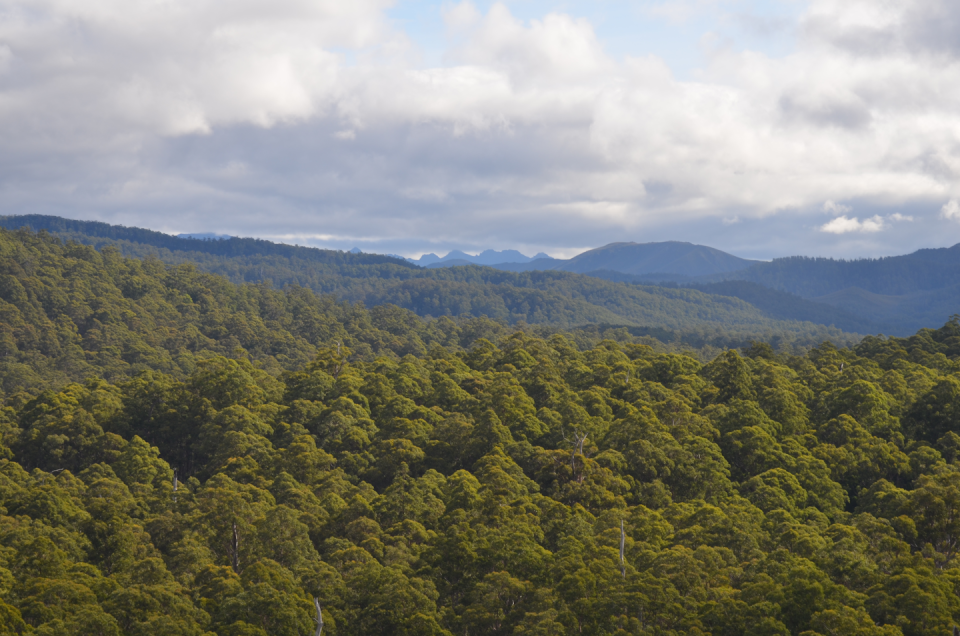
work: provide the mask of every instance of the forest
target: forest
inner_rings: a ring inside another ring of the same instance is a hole
[[[316,633],[319,605],[325,634],[443,635],[478,634],[918,636],[949,635],[960,613],[960,316],[905,338],[878,336],[801,348],[793,341],[747,341],[707,351],[664,342],[657,330],[586,324],[569,330],[463,315],[427,320],[397,306],[355,306],[296,286],[239,285],[189,265],[125,258],[116,247],[95,248],[42,234],[2,231],[0,249],[0,633],[45,635],[305,636]]]
[[[470,316],[484,317],[514,325],[520,322],[570,330],[588,323],[661,328],[687,333],[714,333],[722,339],[730,337],[768,339],[776,335],[807,347],[826,340],[847,343],[857,340],[854,335],[879,331],[872,322],[782,293],[756,305],[731,295],[656,285],[631,285],[568,272],[553,271],[511,272],[480,266],[428,269],[391,257],[277,244],[262,240],[234,238],[215,242],[180,238],[149,230],[43,216],[0,217],[0,227],[45,231],[63,241],[89,245],[100,251],[111,246],[127,257],[158,260],[168,265],[191,265],[203,272],[217,274],[235,283],[270,283],[274,288],[301,287],[351,303],[363,303],[368,306],[395,305],[425,318]],[[797,312],[794,303],[814,305],[815,311]]]

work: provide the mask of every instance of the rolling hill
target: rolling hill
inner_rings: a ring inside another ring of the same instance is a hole
[[[710,247],[675,241],[650,243],[614,243],[584,252],[568,260],[554,259],[540,259],[527,263],[501,263],[493,266],[510,271],[526,271],[546,269],[579,273],[588,273],[599,270],[608,270],[634,275],[657,274],[668,274],[692,277],[736,272],[747,268],[757,262],[740,258]]]
[[[934,327],[960,311],[960,244],[949,248],[923,249],[906,255],[873,259],[842,260],[834,259],[795,257],[776,259],[768,263],[758,263],[745,270],[700,278],[701,282],[734,279],[748,281],[834,307],[864,319],[887,325],[885,334],[906,335],[926,327]]]
[[[730,295],[750,302],[773,317],[806,320],[861,332],[879,332],[904,336],[923,328],[937,327],[960,309],[960,244],[949,248],[923,249],[906,255],[873,259],[848,260],[797,256],[775,259],[770,262],[747,261],[711,248],[683,243],[662,243],[640,244],[619,243],[592,250],[567,261],[541,261],[519,265],[497,265],[512,271],[525,271],[546,266],[558,271],[574,271],[603,279],[640,285],[671,283],[713,294]],[[754,286],[730,285],[731,281],[750,283]]]
[[[222,275],[234,283],[268,283],[276,287],[299,286],[349,302],[372,306],[390,303],[425,317],[452,316],[484,316],[510,324],[522,322],[566,329],[591,323],[656,328],[682,332],[725,334],[723,345],[775,333],[796,344],[814,344],[826,339],[849,343],[857,338],[829,325],[778,318],[738,298],[694,290],[624,284],[564,271],[511,272],[476,266],[427,270],[391,257],[281,245],[250,239],[228,239],[217,241],[181,239],[156,232],[47,217],[8,217],[0,219],[0,225],[11,227],[26,226],[55,233],[58,237],[102,248],[113,245],[126,256],[163,261],[172,265],[191,263],[203,271]]]

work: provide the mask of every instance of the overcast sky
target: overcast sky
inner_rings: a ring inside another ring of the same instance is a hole
[[[566,256],[614,241],[679,240],[707,244],[750,259],[800,254],[848,257],[891,255],[960,243],[960,2],[949,0],[638,0],[461,2],[340,0],[0,0],[0,214],[43,213],[179,232],[218,232],[326,247],[410,254],[508,248]]]

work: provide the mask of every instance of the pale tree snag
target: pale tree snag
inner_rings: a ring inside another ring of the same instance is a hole
[[[334,379],[337,380],[343,368],[345,361],[342,357],[341,349],[342,345],[342,341],[337,341],[337,345],[336,356],[337,365],[335,371],[333,375]]]
[[[238,574],[240,573],[239,560],[240,537],[236,522],[234,522],[232,527],[233,533],[231,560],[233,570]]]
[[[173,493],[174,493],[173,500],[176,504],[177,500],[177,495],[176,495],[178,488],[178,480],[177,469],[174,469],[173,479],[172,484]]]
[[[620,531],[620,549],[619,553],[620,559],[620,565],[622,577],[625,579],[626,568],[625,567],[625,538],[624,523],[621,518]]]
[[[571,469],[572,477],[578,481],[578,483],[582,483],[584,478],[583,472],[577,472],[576,458],[578,453],[584,457],[583,448],[588,437],[588,433],[584,433],[574,430],[574,439],[572,443],[571,454]],[[581,468],[585,467],[585,462],[581,459]],[[570,442],[564,433],[563,438],[565,441]]]
[[[314,596],[314,605],[318,616],[314,619],[317,626],[314,636],[321,636],[324,625],[321,606],[318,598]]]

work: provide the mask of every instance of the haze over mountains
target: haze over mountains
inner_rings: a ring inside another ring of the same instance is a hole
[[[546,322],[567,326],[589,322],[677,329],[719,323],[760,325],[766,320],[807,322],[857,333],[910,334],[923,327],[937,328],[960,309],[960,247],[921,250],[905,256],[850,261],[792,256],[764,262],[743,259],[714,248],[675,241],[656,243],[613,243],[567,259],[554,259],[542,253],[530,258],[514,250],[487,250],[476,256],[455,251],[441,258],[431,254],[414,261],[391,256],[331,251],[214,235],[196,235],[180,238],[148,230],[35,215],[0,218],[0,226],[12,229],[27,226],[100,247],[115,243],[127,255],[155,254],[169,263],[190,262],[241,283],[269,279],[276,285],[295,284],[364,304],[393,303],[424,315],[459,314],[487,315],[508,321]],[[731,298],[745,303],[735,318],[719,308]]]

